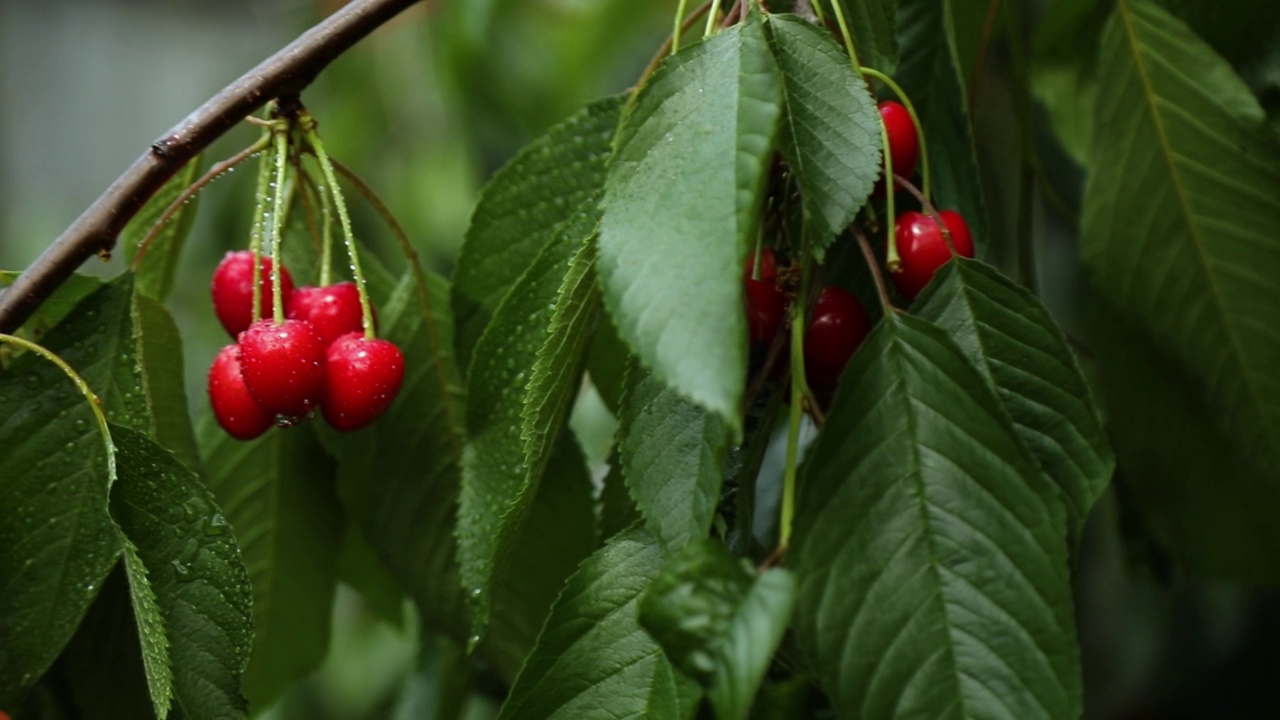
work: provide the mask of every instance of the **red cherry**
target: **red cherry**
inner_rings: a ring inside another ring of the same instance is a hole
[[[325,348],[339,337],[348,333],[362,330],[362,310],[356,285],[348,281],[322,287],[305,286],[296,289],[290,297],[287,310],[287,318],[308,322]]]
[[[823,394],[835,387],[845,366],[856,350],[865,339],[870,329],[870,323],[864,308],[855,296],[840,287],[826,287],[820,293],[804,342],[806,380],[811,387]]]
[[[404,359],[398,347],[390,341],[374,338],[367,338],[358,331],[341,336],[329,346],[326,355],[327,369],[323,387],[321,406],[324,417],[338,431],[351,431],[364,426],[376,419],[395,399],[403,379]]]
[[[250,440],[264,433],[273,423],[274,415],[261,407],[249,391],[243,378],[238,358],[239,347],[233,344],[223,347],[217,354],[209,370],[207,387],[214,415],[221,427],[231,436],[240,440]]]
[[[249,250],[227,253],[214,272],[212,282],[212,293],[215,311],[224,327],[233,338],[248,328],[253,321],[252,295],[253,291],[252,277],[253,257]],[[260,274],[261,293],[258,317],[269,315],[272,305],[271,258],[261,257]],[[281,267],[281,286],[283,297],[287,300],[293,291],[293,282],[286,268]]]
[[[901,294],[913,300],[932,278],[936,270],[951,259],[952,254],[937,223],[929,216],[921,212],[909,211],[903,213],[897,218],[895,235],[897,248],[901,262],[901,272],[890,272],[890,277]],[[951,235],[953,245],[959,255],[970,258],[974,256],[974,244],[968,227],[961,214],[952,210],[943,210],[939,215]]]
[[[761,251],[759,260],[760,270],[759,281],[770,284],[775,284],[777,272],[775,255],[772,248],[764,247]],[[753,250],[748,256],[744,271],[744,279],[752,281],[756,262],[755,254]]]
[[[919,141],[915,126],[911,119],[910,114],[904,106],[894,101],[883,101],[878,106],[889,141],[893,172],[905,178],[911,176],[915,171],[918,159]],[[883,178],[875,186],[874,193],[877,197],[883,194],[885,182]]]
[[[781,291],[771,283],[747,279],[745,283],[746,295],[746,307],[750,340],[752,344],[770,342],[778,332],[785,309],[785,299]]]
[[[314,406],[319,398],[325,374],[325,349],[308,323],[297,320],[287,320],[278,325],[269,320],[261,320],[252,325],[239,336],[240,363],[245,381],[254,398],[267,410],[273,413],[293,417],[306,415]]]

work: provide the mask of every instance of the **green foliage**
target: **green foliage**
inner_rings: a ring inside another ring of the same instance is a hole
[[[957,210],[964,216],[979,250],[990,236],[967,104],[965,80],[960,74],[948,3],[931,0],[903,0],[899,3],[898,26],[903,60],[894,77],[911,99],[919,115],[927,143],[934,201],[938,208]]]
[[[803,200],[806,223],[814,230],[810,240],[820,261],[828,244],[850,224],[867,199],[881,171],[881,127],[878,113],[864,81],[854,70],[848,58],[825,30],[793,16],[773,15],[767,25],[769,43],[781,73],[784,107],[779,147],[791,170],[795,173]]]
[[[1067,509],[1070,534],[1076,545],[1093,504],[1107,488],[1114,466],[1114,458],[1090,398],[1090,392],[1064,336],[1042,304],[1031,293],[980,262],[959,258],[943,267],[913,306],[914,314],[932,322],[946,331],[990,384],[1013,421],[1018,435],[1046,474],[1059,488]]]
[[[232,529],[241,549],[253,594],[253,644],[243,682],[243,691],[252,708],[266,707],[296,680],[316,669],[328,648],[332,598],[337,580],[337,555],[341,538],[342,514],[335,491],[331,462],[307,429],[272,431],[250,443],[230,439],[208,415],[197,429],[209,486]]]
[[[662,567],[662,555],[655,538],[645,531],[632,529],[617,536],[586,560],[570,579],[555,604],[537,644],[518,677],[498,717],[502,720],[525,718],[556,718],[584,720],[626,717],[690,718],[696,693],[690,682],[677,674],[652,638],[639,626],[637,609],[642,595]]]
[[[1280,387],[1274,381],[1275,368],[1280,367],[1280,336],[1269,329],[1280,295],[1280,250],[1270,229],[1280,222],[1280,200],[1265,188],[1280,186],[1280,143],[1265,126],[1265,116],[1252,94],[1231,68],[1182,23],[1150,3],[1120,2],[1103,35],[1100,64],[1110,69],[1099,85],[1095,123],[1109,131],[1095,134],[1082,228],[1084,262],[1104,295],[1203,380],[1209,406],[1239,452],[1272,478],[1280,460]]]
[[[458,356],[462,367],[468,367],[474,347],[502,298],[548,243],[584,207],[593,212],[595,194],[602,185],[611,142],[622,108],[622,98],[614,97],[592,103],[554,127],[523,150],[490,180],[478,199],[454,275],[453,306],[456,320]]]
[[[640,92],[620,128],[605,190],[599,238],[599,268],[605,303],[621,336],[647,367],[678,392],[722,417],[737,431],[746,368],[746,324],[742,312],[741,268],[754,235],[781,109],[781,93],[777,68],[768,48],[761,19],[753,12],[747,20],[664,61]]]
[[[898,0],[838,0],[862,64],[891,75],[899,64],[899,41],[895,23]],[[828,21],[835,26],[837,20],[832,16]]]
[[[61,369],[28,351],[0,374],[0,473],[0,506],[6,509],[0,521],[0,637],[5,638],[0,656],[0,707],[11,708],[52,663],[72,635],[117,558],[120,543],[108,512],[109,473],[106,450],[92,411]]]
[[[1057,493],[1023,449],[999,401],[953,340],[936,327],[915,318],[892,316],[883,320],[847,368],[822,435],[807,459],[796,518],[796,536],[790,559],[799,583],[796,612],[796,636],[836,707],[846,716],[887,717],[921,713],[970,717],[1078,717],[1082,708],[1067,560],[1065,515]]]
[[[139,292],[152,299],[164,301],[172,290],[181,254],[196,215],[199,200],[191,199],[177,209],[163,227],[159,229],[143,252],[143,260],[135,278]],[[140,244],[150,233],[167,208],[200,176],[201,157],[197,155],[178,170],[137,213],[121,233],[120,239],[126,262],[133,264],[138,253]]]
[[[658,538],[665,551],[674,551],[709,532],[724,475],[726,455],[730,439],[728,425],[717,416],[682,398],[637,364],[633,363],[619,415],[619,463],[627,486],[650,531]]]
[[[700,681],[718,718],[728,720],[746,719],[759,685],[788,624],[795,600],[795,582],[791,572],[777,567],[758,575],[714,541],[701,541],[687,546],[670,558],[641,599],[640,623],[658,642],[676,667]]]
[[[17,334],[37,341],[71,312],[79,302],[99,288],[103,283],[98,278],[77,273],[72,275],[56,289],[52,295],[44,301],[18,331]],[[0,288],[7,288],[19,274],[13,271],[0,271]]]

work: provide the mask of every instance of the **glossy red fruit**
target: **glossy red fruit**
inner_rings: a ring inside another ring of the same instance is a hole
[[[907,298],[914,299],[932,278],[937,269],[951,259],[952,254],[937,223],[926,214],[909,210],[897,217],[895,235],[902,271],[889,274],[897,289]],[[962,256],[972,258],[974,254],[974,244],[967,224],[957,211],[945,210],[938,213],[943,223],[950,232],[956,253]]]
[[[249,440],[261,435],[273,424],[274,415],[261,407],[249,391],[244,381],[238,359],[239,348],[235,343],[222,348],[216,356],[209,370],[207,387],[214,415],[221,427],[231,436],[240,440]]]
[[[290,298],[287,310],[288,318],[308,322],[325,348],[341,335],[362,330],[362,310],[356,285],[350,281],[322,287],[305,286],[295,289]]]
[[[893,172],[907,179],[915,172],[919,153],[919,138],[909,113],[903,105],[894,101],[884,101],[879,104],[878,108],[888,135]],[[882,178],[876,185],[874,193],[878,196],[883,194],[885,182]]]
[[[253,257],[250,251],[244,250],[227,253],[214,272],[212,282],[212,293],[215,312],[224,327],[232,337],[236,337],[253,323],[252,278]],[[261,291],[259,317],[271,315],[272,299],[271,273],[273,265],[270,258],[261,257],[260,282]],[[283,297],[287,300],[293,291],[293,282],[286,268],[281,267],[281,286]]]
[[[772,341],[781,324],[786,305],[783,293],[772,283],[747,279],[745,283],[745,293],[749,335],[751,343],[766,343]]]
[[[340,431],[353,431],[375,420],[395,399],[403,379],[404,359],[398,347],[389,341],[375,338],[367,338],[359,331],[341,336],[328,347],[326,360],[327,366],[321,402],[322,413],[331,426]]]
[[[303,416],[309,412],[319,400],[325,373],[325,348],[308,323],[297,320],[287,320],[277,326],[270,320],[261,320],[251,325],[239,338],[241,370],[248,388],[259,404],[272,413],[293,417]]]
[[[759,259],[760,271],[759,281],[772,285],[776,282],[777,270],[775,253],[772,248],[764,247],[761,251]],[[756,263],[754,249],[748,256],[744,269],[744,279],[752,280]]]
[[[839,287],[828,287],[823,289],[818,299],[811,322],[805,334],[804,345],[806,380],[811,387],[824,394],[835,387],[844,368],[856,350],[865,339],[870,329],[869,319],[862,305],[854,295]]]

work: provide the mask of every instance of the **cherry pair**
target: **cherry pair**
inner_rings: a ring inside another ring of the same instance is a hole
[[[209,371],[208,388],[215,415],[229,435],[244,440],[259,436],[278,420],[287,425],[309,414],[318,402],[327,421],[338,430],[349,431],[364,426],[381,414],[396,396],[403,377],[403,355],[390,341],[363,336],[359,292],[352,283],[294,289],[286,268],[281,268],[281,291],[288,299],[288,319],[278,324],[268,319],[250,323],[253,315],[252,253],[242,251],[229,253],[215,271],[212,288],[216,312],[225,327],[238,341],[221,349]],[[270,258],[261,258],[259,314],[263,314],[272,290]]]
[[[866,312],[855,296],[840,287],[826,287],[820,294],[804,339],[805,372],[809,384],[825,394],[834,388],[844,367],[868,334],[870,325]],[[747,312],[750,337],[753,344],[771,343],[781,326],[787,304],[785,296],[776,283],[776,258],[771,248],[763,248],[758,259],[760,267],[759,279],[753,278],[757,257],[750,258],[745,273]]]

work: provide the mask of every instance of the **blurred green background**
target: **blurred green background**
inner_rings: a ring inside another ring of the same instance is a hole
[[[332,153],[366,177],[396,213],[431,268],[449,274],[478,192],[486,177],[536,134],[593,98],[627,89],[665,37],[675,3],[622,0],[439,0],[410,11],[336,61],[304,96]],[[216,91],[341,4],[335,0],[1,0],[0,5],[0,270],[24,267],[157,137]],[[1077,603],[1085,672],[1088,718],[1251,717],[1275,693],[1272,680],[1280,675],[1280,604],[1275,597],[1184,573],[1153,544],[1124,493],[1113,491],[1096,509],[1078,572]],[[456,662],[455,650],[428,639],[421,643],[411,618],[400,628],[385,623],[353,593],[344,589],[335,604],[332,649],[326,665],[278,702],[269,718],[425,718],[436,704],[435,672]],[[204,403],[204,371],[225,338],[210,309],[207,279],[224,252],[248,244],[253,172],[226,175],[205,191],[169,305],[183,333],[188,393],[195,411]],[[1008,271],[1019,232],[1018,194],[1026,179],[1020,165],[1011,47],[995,41],[981,66],[974,122],[994,236],[983,255]],[[1073,226],[1041,188],[1031,195],[1024,224],[1038,253],[1033,279],[1069,335],[1085,312]],[[1078,202],[1082,174],[1054,145],[1046,123],[1032,122],[1050,188],[1070,206]],[[394,263],[395,247],[365,206],[357,205],[357,235]],[[206,165],[252,143],[258,131],[247,127],[229,133],[205,154]],[[985,20],[987,2],[957,0],[957,12],[975,23]],[[124,266],[119,258],[88,262],[84,271],[111,276]],[[468,706],[470,717],[490,717],[498,705],[478,696]],[[960,62],[973,72],[977,48]]]

